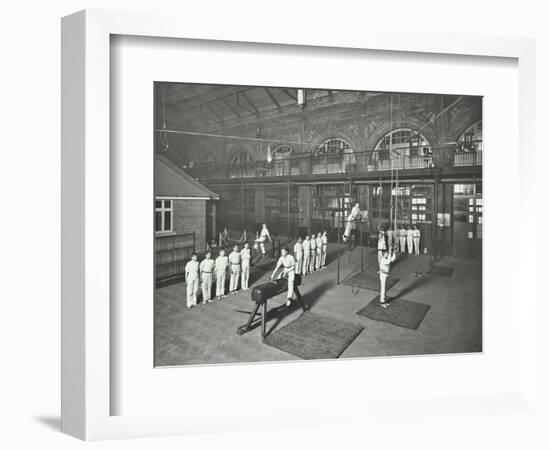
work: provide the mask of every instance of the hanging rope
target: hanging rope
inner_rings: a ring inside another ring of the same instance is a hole
[[[166,133],[166,116],[165,99],[165,95],[164,86],[161,87],[162,109],[162,131],[160,134],[160,139],[161,143],[164,147],[164,150],[167,150],[169,147],[169,145]]]

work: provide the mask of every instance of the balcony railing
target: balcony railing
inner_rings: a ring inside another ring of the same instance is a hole
[[[307,154],[295,154],[288,158],[269,161],[253,161],[235,166],[230,166],[213,163],[198,164],[188,170],[195,178],[210,179],[279,177],[287,177],[332,174],[340,174],[359,175],[369,172],[396,169],[420,169],[434,167],[432,155],[421,156],[395,155],[391,158],[379,158],[381,152],[373,151],[366,151],[362,152],[346,153],[342,155],[326,155],[318,157]],[[481,150],[476,153],[455,153],[454,166],[473,165],[481,164]]]
[[[454,154],[454,166],[463,166],[482,165],[482,150],[477,150],[472,152],[458,152]]]

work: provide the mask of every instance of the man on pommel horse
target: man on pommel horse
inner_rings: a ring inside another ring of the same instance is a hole
[[[286,247],[281,250],[281,255],[271,276],[271,281],[260,285],[253,288],[251,294],[252,301],[256,304],[254,309],[250,314],[247,324],[237,328],[237,334],[242,335],[246,333],[257,326],[258,322],[253,323],[260,307],[262,305],[261,324],[261,338],[263,343],[265,337],[267,309],[267,301],[276,295],[286,290],[287,292],[287,298],[286,307],[290,306],[292,301],[293,293],[295,294],[302,307],[304,313],[307,308],[297,287],[301,284],[301,275],[295,273],[295,260]],[[282,266],[282,270],[276,278],[274,277]]]

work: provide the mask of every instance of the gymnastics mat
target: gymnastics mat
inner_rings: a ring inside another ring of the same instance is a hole
[[[356,313],[372,320],[386,322],[401,327],[416,330],[420,325],[430,308],[430,305],[401,299],[387,299],[388,308],[384,308],[380,304],[379,296],[376,296],[369,304]]]
[[[455,270],[451,267],[445,266],[441,266],[433,265],[428,272],[428,274],[441,276],[450,277],[451,277],[454,271]]]
[[[357,287],[363,289],[371,290],[379,292],[380,290],[380,281],[379,274],[375,272],[368,272],[364,271],[366,272],[361,272],[343,281],[342,280],[342,284],[348,285],[353,287]],[[400,278],[388,277],[386,281],[386,291],[387,291],[400,280],[398,279]]]
[[[306,360],[338,358],[359,334],[363,330],[362,326],[327,317],[321,316],[307,311],[293,321],[281,328],[270,333],[265,339],[264,343],[278,349]]]

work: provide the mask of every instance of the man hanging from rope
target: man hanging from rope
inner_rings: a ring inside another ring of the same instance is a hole
[[[347,218],[346,222],[346,227],[343,236],[343,241],[344,243],[348,241],[351,231],[352,224],[354,220],[360,219],[361,215],[360,206],[359,207],[359,202],[356,202],[350,213]]]

